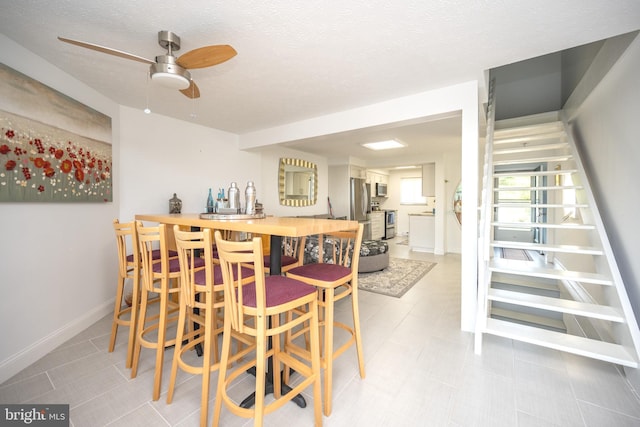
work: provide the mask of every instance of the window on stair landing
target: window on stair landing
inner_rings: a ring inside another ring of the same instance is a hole
[[[531,203],[532,191],[522,189],[531,187],[531,175],[515,175],[513,176],[506,176],[497,178],[496,186],[502,190],[496,193],[496,203],[508,203],[510,207],[503,207],[499,209],[497,213],[499,222],[516,224],[519,223],[532,223],[532,217]],[[508,189],[513,187],[513,191]]]
[[[572,188],[562,189],[562,202],[565,206],[563,209],[563,222],[569,222],[578,220],[577,210],[575,206],[571,206],[577,204],[576,195],[576,190]],[[571,187],[574,185],[571,174],[563,175],[560,182],[556,185],[562,185],[567,187]]]

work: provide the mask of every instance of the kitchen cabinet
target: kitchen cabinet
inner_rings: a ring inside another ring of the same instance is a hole
[[[352,165],[350,165],[350,177],[355,178],[366,178],[366,170],[363,168],[358,166]]]
[[[423,214],[409,214],[409,245],[411,250],[425,252],[433,252],[435,245],[435,217],[431,214],[421,213]]]
[[[422,165],[422,197],[431,197],[435,196],[435,163],[428,163]]]
[[[388,175],[368,170],[366,172],[366,182],[372,185],[372,186],[376,184],[376,183],[380,183],[387,184],[388,182]]]
[[[385,213],[382,211],[373,211],[370,213],[371,227],[371,240],[380,240],[384,237],[385,231]]]

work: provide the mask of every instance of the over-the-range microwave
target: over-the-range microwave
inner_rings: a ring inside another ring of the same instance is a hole
[[[377,197],[387,197],[387,184],[381,183],[376,183],[375,186],[375,193]]]

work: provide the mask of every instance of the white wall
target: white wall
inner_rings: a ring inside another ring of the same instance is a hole
[[[640,201],[636,187],[639,177],[640,145],[637,140],[640,133],[640,80],[637,73],[640,68],[640,39],[636,38],[614,66],[590,94],[575,115],[574,125],[577,136],[577,142],[581,147],[588,176],[592,177],[591,183],[596,200],[623,278],[636,319],[640,319],[640,247],[637,242],[640,236],[637,217],[640,210]],[[635,378],[636,387],[640,386],[640,374],[635,370],[631,370]]]
[[[2,234],[0,246],[0,268],[2,272],[0,283],[0,384],[4,381],[111,311],[113,302],[113,286],[116,280],[116,254],[111,223],[118,215],[119,176],[120,166],[117,161],[119,150],[119,112],[116,104],[0,34],[0,62],[111,117],[113,131],[112,136],[114,168],[114,203],[79,203],[75,204],[49,203],[0,203]]]
[[[328,170],[327,159],[323,157],[301,152],[283,147],[277,148],[269,148],[260,150],[262,165],[262,175],[261,179],[263,191],[262,192],[262,197],[259,193],[258,198],[264,205],[266,215],[283,216],[301,216],[321,214],[329,214],[327,199],[328,193]],[[306,207],[297,207],[283,206],[279,204],[278,181],[279,161],[281,157],[287,157],[303,159],[307,161],[315,163],[318,169],[318,187],[317,204]]]
[[[198,213],[205,212],[208,189],[212,188],[214,198],[219,188],[224,188],[226,193],[232,181],[236,181],[242,192],[248,180],[255,181],[259,201],[264,191],[261,181],[262,175],[261,157],[259,153],[251,153],[238,150],[237,135],[154,114],[147,115],[141,111],[127,107],[121,107],[121,155],[122,171],[121,175],[122,185],[120,214],[123,221],[131,221],[137,213],[169,213],[169,200],[175,192],[182,201],[182,213]]]
[[[241,191],[241,204],[244,205],[243,192],[248,180],[253,180],[256,185],[258,202],[263,203],[266,215],[290,216],[322,214],[327,213],[327,163],[325,158],[281,147],[249,151],[239,151],[237,135],[154,114],[147,115],[140,111],[127,107],[121,107],[122,175],[122,180],[128,184],[122,187],[121,202],[121,215],[124,220],[130,220],[138,213],[168,213],[170,199],[175,192],[183,204],[182,213],[195,213],[204,212],[208,189],[212,188],[214,197],[219,188],[224,188],[226,194],[232,181],[236,182]],[[278,170],[280,157],[300,158],[316,163],[318,170],[318,200],[315,206],[304,207],[289,207],[279,205],[278,188]]]

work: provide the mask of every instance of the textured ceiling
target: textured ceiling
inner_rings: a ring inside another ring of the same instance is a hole
[[[640,29],[640,3],[636,0],[539,0],[535,1],[487,0],[340,0],[307,1],[293,0],[267,0],[162,2],[147,0],[88,1],[84,0],[23,0],[5,2],[0,15],[0,32],[121,105],[143,109],[147,101],[147,65],[62,43],[55,38],[61,36],[107,46],[151,59],[165,52],[157,43],[157,31],[172,30],[182,38],[182,47],[177,55],[204,45],[231,44],[239,54],[229,61],[211,68],[192,70],[192,76],[200,88],[201,98],[192,102],[175,90],[149,86],[149,104],[153,112],[239,134],[280,125],[471,80],[482,80],[484,70]]]

